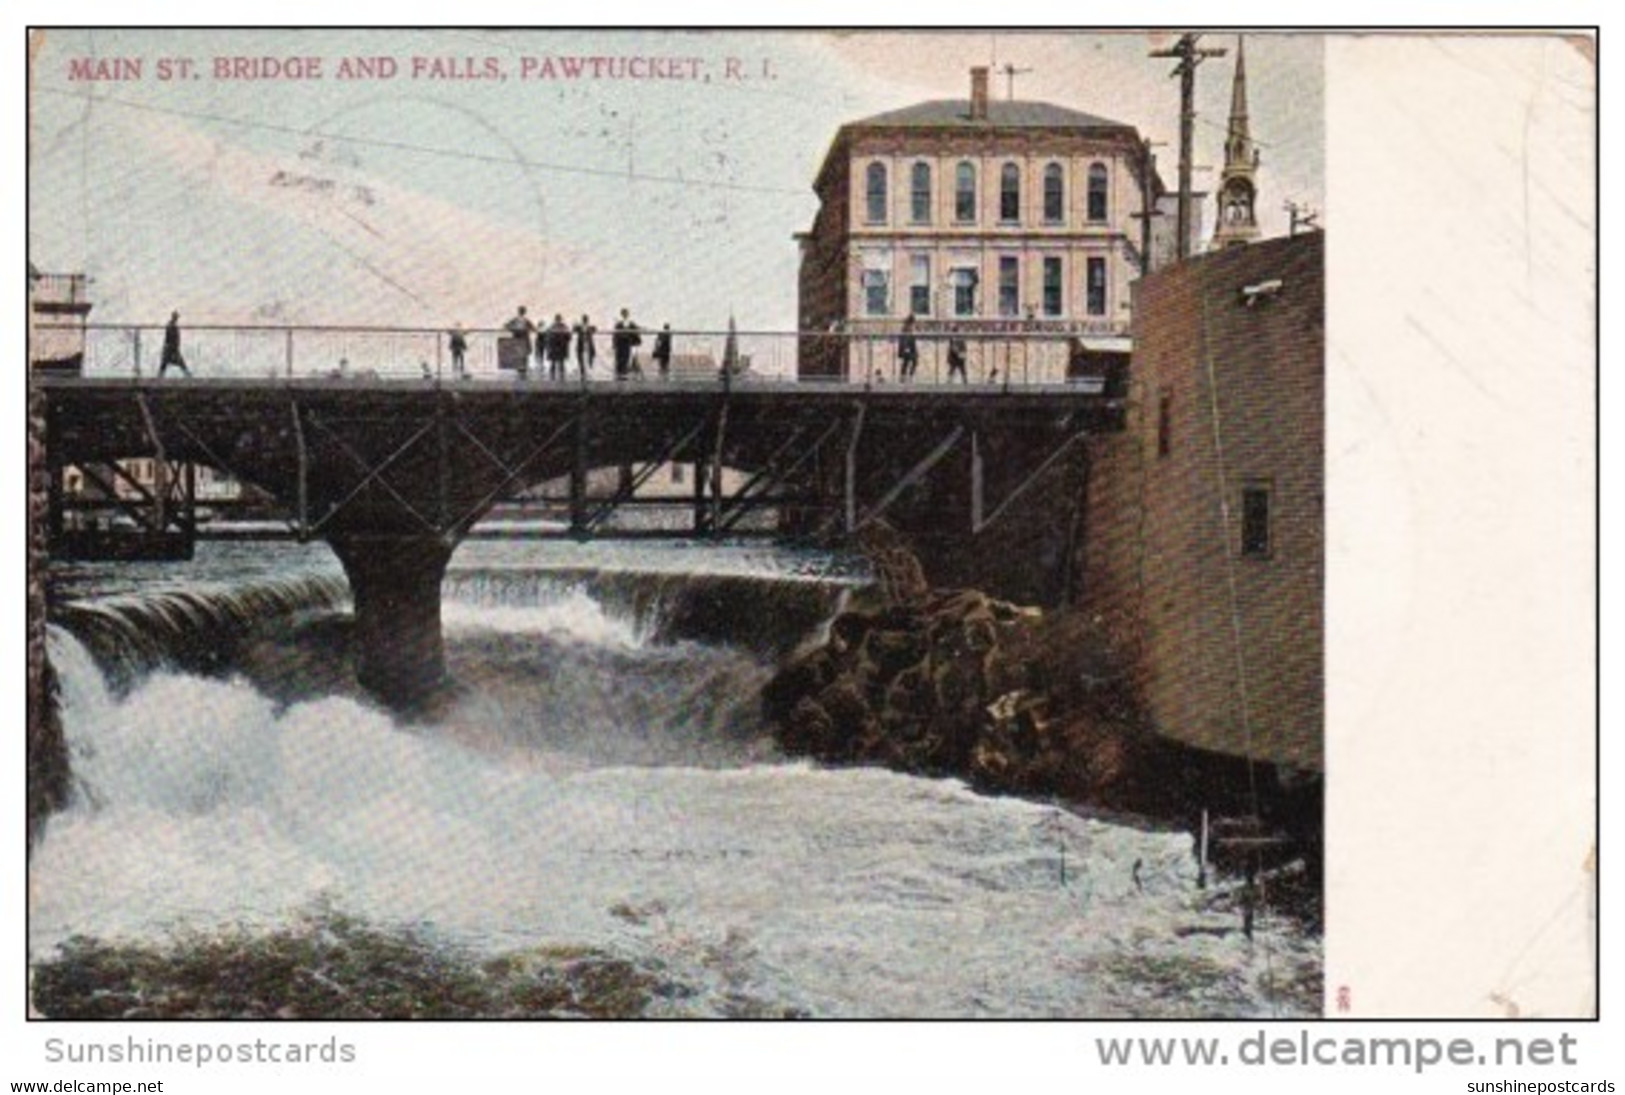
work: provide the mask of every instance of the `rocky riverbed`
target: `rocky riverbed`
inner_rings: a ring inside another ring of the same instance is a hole
[[[1214,816],[1261,814],[1267,827],[1291,838],[1271,848],[1267,867],[1300,857],[1307,868],[1291,872],[1306,892],[1297,901],[1305,918],[1319,923],[1319,783],[1307,788],[1287,784],[1273,768],[1188,748],[1148,730],[1126,671],[1125,642],[1108,622],[1070,610],[1040,611],[969,590],[926,592],[891,604],[878,597],[852,606],[832,622],[827,640],[792,657],[764,689],[764,711],[783,750],[834,764],[875,764],[916,774],[959,777],[983,792],[1053,799],[1086,808],[1134,815],[1150,822],[1195,828],[1204,808]],[[1262,865],[1237,859],[1239,870]]]

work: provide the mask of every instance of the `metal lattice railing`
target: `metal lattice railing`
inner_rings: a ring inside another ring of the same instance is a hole
[[[921,325],[913,334],[918,358],[911,377],[903,377],[898,326],[886,330],[838,331],[672,330],[669,367],[663,374],[654,355],[658,330],[643,326],[627,371],[631,380],[716,383],[726,370],[730,378],[871,386],[908,380],[920,384],[996,384],[1002,387],[1101,382],[1104,378],[1086,340],[1074,333],[1005,324],[973,329]],[[522,354],[507,329],[485,328],[460,331],[466,346],[460,371],[452,351],[453,331],[441,329],[326,326],[247,326],[201,325],[181,328],[182,354],[190,376],[197,379],[261,380],[329,378],[409,380],[547,381],[553,371],[539,351]],[[165,331],[161,325],[37,323],[34,328],[38,345],[52,345],[51,357],[63,358],[62,345],[82,346],[78,375],[100,378],[151,378],[160,374]],[[594,338],[595,359],[582,377],[575,331],[571,335],[562,378],[593,383],[617,379],[613,330],[598,329]]]

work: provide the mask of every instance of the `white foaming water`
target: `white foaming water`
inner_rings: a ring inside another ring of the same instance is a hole
[[[634,649],[643,645],[644,637],[635,622],[611,616],[580,586],[566,586],[534,604],[524,605],[493,603],[485,599],[463,599],[453,596],[443,599],[441,613],[443,625],[448,632],[487,630],[508,634],[543,634],[574,639],[592,645]]]
[[[345,698],[316,699],[281,709],[244,683],[167,674],[149,677],[121,699],[110,695],[78,643],[58,632],[52,656],[63,677],[63,712],[82,794],[52,821],[32,863],[31,953],[42,958],[70,934],[160,940],[170,928],[278,924],[319,901],[383,924],[411,924],[477,950],[500,951],[542,944],[592,945],[664,966],[700,994],[665,1005],[680,1013],[717,1014],[742,997],[827,1015],[920,1016],[1035,1015],[1255,1015],[1313,1008],[1301,995],[1288,1004],[1266,988],[1317,966],[1317,944],[1266,918],[1255,943],[1241,938],[1236,918],[1204,911],[1187,835],[1144,832],[1013,799],[981,797],[958,784],[867,769],[829,771],[798,763],[739,763],[732,767],[528,763],[525,749],[473,747],[456,740],[457,726],[403,729],[382,712]],[[676,722],[687,701],[614,715]],[[683,661],[730,655],[683,644]],[[577,609],[541,607],[536,622]],[[593,641],[566,627],[578,647]]]

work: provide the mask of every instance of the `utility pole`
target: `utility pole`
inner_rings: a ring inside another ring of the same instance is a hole
[[[1007,100],[1014,100],[1013,88],[1015,76],[1032,72],[1032,68],[1019,68],[1010,62],[1006,62],[999,70],[1007,78]]]
[[[1179,63],[1170,75],[1181,77],[1181,100],[1179,182],[1176,252],[1180,260],[1188,258],[1190,251],[1192,145],[1195,117],[1194,96],[1196,67],[1205,59],[1226,56],[1226,49],[1204,49],[1197,46],[1200,35],[1187,33],[1172,48],[1152,52],[1149,56],[1155,58],[1176,58]]]

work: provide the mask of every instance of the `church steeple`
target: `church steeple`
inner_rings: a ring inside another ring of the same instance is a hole
[[[1231,110],[1225,148],[1225,162],[1217,195],[1218,205],[1217,225],[1212,244],[1214,249],[1251,241],[1260,235],[1256,219],[1256,188],[1254,177],[1260,158],[1250,136],[1247,107],[1244,41],[1238,36],[1237,57],[1233,81]]]

